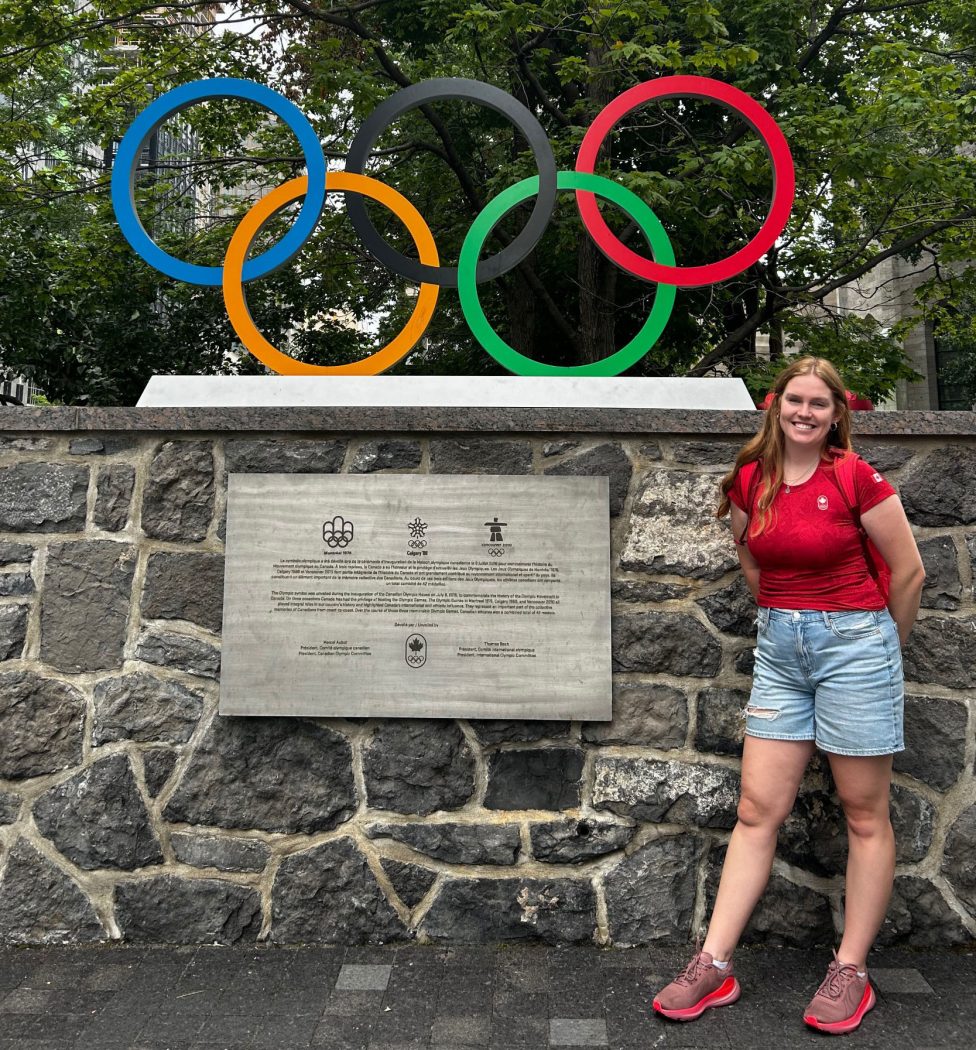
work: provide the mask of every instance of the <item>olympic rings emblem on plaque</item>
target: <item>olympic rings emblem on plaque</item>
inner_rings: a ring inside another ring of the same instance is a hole
[[[581,142],[574,171],[558,171],[545,130],[527,107],[497,87],[467,78],[437,78],[404,88],[377,106],[353,138],[344,171],[328,171],[319,140],[306,117],[293,103],[265,85],[240,79],[214,78],[195,81],[164,93],[137,116],[121,139],[112,173],[111,198],[121,232],[140,258],[173,279],[204,286],[221,286],[229,320],[245,348],[275,372],[287,375],[376,375],[394,366],[418,343],[432,317],[441,287],[457,288],[463,314],[474,337],[503,367],[518,375],[616,375],[635,364],[657,341],[669,321],[678,287],[698,287],[729,279],[746,269],[772,247],[789,219],[795,192],[795,172],[789,146],[778,124],[758,102],[733,86],[703,76],[677,75],[640,83],[612,100],[596,117]],[[757,234],[743,247],[723,260],[698,266],[678,266],[664,226],[647,204],[625,187],[594,173],[600,149],[615,125],[634,108],[649,101],[688,96],[718,103],[736,114],[758,134],[773,163],[773,192],[769,212]],[[202,266],[181,261],[160,248],[145,231],[135,209],[135,170],[145,142],[164,121],[197,102],[227,97],[259,104],[278,116],[295,133],[305,158],[307,173],[272,190],[252,206],[233,233],[222,266]],[[650,314],[633,340],[601,361],[575,366],[550,366],[516,352],[492,329],[481,307],[477,286],[513,269],[536,247],[549,223],[558,191],[574,191],[583,226],[605,256],[628,273],[658,285]],[[314,231],[329,191],[345,193],[350,220],[369,253],[388,270],[420,284],[414,310],[404,327],[389,343],[362,360],[343,365],[319,366],[298,361],[275,347],[255,325],[248,310],[244,285],[288,264]],[[505,116],[522,134],[535,158],[538,174],[503,191],[478,214],[463,241],[457,268],[441,266],[432,231],[415,207],[396,190],[363,173],[374,146],[384,129],[400,115],[426,103],[457,98],[482,104]],[[418,259],[404,256],[384,241],[369,219],[362,197],[384,204],[401,220],[416,244]],[[500,253],[482,260],[481,250],[496,225],[512,208],[531,197],[536,199],[525,227]],[[598,212],[597,196],[617,206],[635,222],[650,250],[648,258],[618,240]],[[303,202],[293,226],[278,243],[252,259],[249,252],[261,228],[281,209],[301,197]]]

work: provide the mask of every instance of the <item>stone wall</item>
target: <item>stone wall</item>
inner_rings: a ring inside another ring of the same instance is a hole
[[[21,410],[0,411],[0,941],[39,943],[123,940],[178,943],[431,941],[686,942],[702,923],[714,896],[719,866],[735,816],[743,707],[753,658],[755,611],[738,573],[726,525],[711,518],[716,483],[759,413],[324,411]],[[217,717],[226,475],[252,471],[608,474],[612,501],[614,717],[611,723],[266,719]],[[976,419],[970,414],[881,414],[860,420],[862,450],[899,488],[929,571],[921,617],[906,651],[908,750],[897,756],[892,808],[898,843],[897,885],[881,941],[922,946],[970,943],[976,938],[976,606]],[[791,946],[834,942],[841,919],[845,835],[826,763],[815,762],[783,831],[772,880],[746,937]]]

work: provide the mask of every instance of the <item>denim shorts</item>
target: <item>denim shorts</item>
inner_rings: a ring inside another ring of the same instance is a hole
[[[747,735],[778,740],[812,740],[824,752],[856,756],[884,755],[904,750],[903,727],[904,694],[901,650],[896,625],[887,611],[798,611],[759,608],[758,635],[752,693],[745,711]]]

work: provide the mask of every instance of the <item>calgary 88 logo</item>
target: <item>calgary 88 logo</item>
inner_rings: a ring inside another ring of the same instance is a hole
[[[328,171],[319,140],[307,119],[293,103],[263,84],[239,79],[217,78],[194,81],[163,94],[137,116],[120,142],[112,175],[112,202],[122,234],[148,264],[175,279],[197,285],[222,286],[228,317],[243,346],[273,371],[288,375],[376,375],[395,365],[418,343],[433,315],[440,287],[456,287],[466,322],[477,340],[504,368],[518,375],[566,375],[615,376],[636,363],[657,341],[669,320],[678,287],[697,287],[729,279],[747,268],[771,248],[789,218],[795,191],[794,167],[788,144],[778,125],[762,106],[739,89],[707,77],[680,75],[643,82],[620,94],[598,114],[582,139],[574,171],[557,171],[551,146],[541,124],[521,102],[495,86],[464,78],[437,78],[404,88],[377,106],[353,138],[344,171]],[[676,265],[671,243],[657,216],[638,196],[594,171],[599,150],[612,129],[629,112],[645,102],[685,96],[714,101],[737,113],[761,138],[773,162],[773,193],[768,217],[747,245],[720,261],[688,268]],[[147,234],[136,213],[134,194],[135,169],[144,144],[164,121],[195,103],[220,97],[256,102],[282,119],[297,137],[305,158],[307,174],[273,189],[251,207],[234,232],[221,267],[185,263],[161,249]],[[501,339],[485,318],[477,286],[514,268],[531,252],[546,231],[559,191],[573,190],[584,227],[607,258],[631,274],[658,285],[650,315],[633,339],[604,360],[577,366],[550,366],[521,354]],[[420,284],[415,309],[405,326],[388,344],[361,361],[335,366],[306,365],[279,350],[258,330],[249,313],[243,285],[287,264],[314,231],[328,192],[345,192],[349,217],[369,254],[391,271]],[[530,145],[539,173],[504,190],[483,208],[464,239],[457,268],[441,266],[432,231],[414,206],[396,190],[363,173],[379,135],[400,115],[425,103],[460,98],[492,108],[512,122]],[[400,218],[416,244],[418,259],[407,258],[384,241],[368,217],[362,196],[377,200]],[[650,259],[626,247],[605,224],[597,205],[598,196],[618,206],[637,224],[650,250]],[[525,228],[495,256],[481,260],[482,249],[493,229],[512,208],[534,196],[535,202]],[[260,229],[277,211],[304,197],[294,225],[278,243],[252,259],[248,253]]]

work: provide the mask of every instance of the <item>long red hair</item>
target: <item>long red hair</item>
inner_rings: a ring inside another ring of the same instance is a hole
[[[774,382],[772,401],[766,410],[762,428],[737,454],[733,468],[720,482],[720,502],[716,514],[720,519],[730,512],[731,504],[728,494],[740,469],[746,464],[757,460],[761,463],[755,521],[750,516],[749,535],[757,535],[770,525],[772,520],[771,505],[783,482],[783,457],[784,435],[780,425],[780,411],[782,395],[789,382],[798,376],[813,375],[821,379],[830,389],[836,415],[836,428],[831,428],[821,452],[822,459],[829,459],[828,447],[851,452],[851,416],[843,381],[834,366],[823,358],[807,356],[797,359],[779,373]]]

